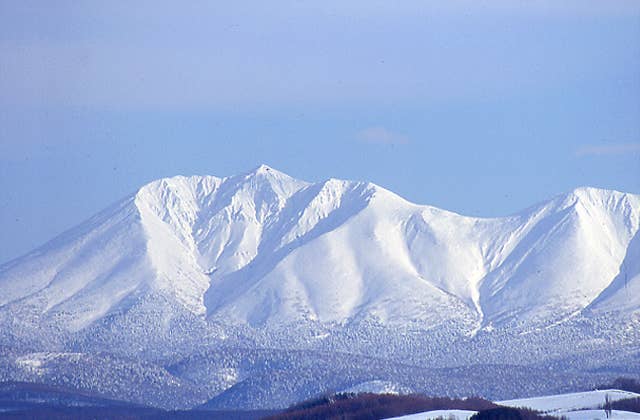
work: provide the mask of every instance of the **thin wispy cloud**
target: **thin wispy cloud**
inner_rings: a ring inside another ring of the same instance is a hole
[[[640,141],[635,143],[620,143],[616,144],[594,145],[586,145],[581,147],[576,151],[576,155],[581,157],[584,156],[599,156],[622,155],[636,153],[640,153]]]
[[[366,143],[375,144],[398,145],[409,144],[409,139],[405,135],[392,131],[380,126],[375,127],[370,127],[357,132],[356,137],[359,141]]]

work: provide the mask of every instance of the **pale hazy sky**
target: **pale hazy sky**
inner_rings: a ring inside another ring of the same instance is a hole
[[[574,187],[587,185],[640,193],[640,3],[636,1],[328,1],[230,2],[96,1],[0,1],[0,263],[24,253],[153,179],[179,174],[232,175],[266,163],[293,176],[312,181],[333,177],[374,181],[415,202],[434,205],[465,214],[486,216],[505,215]]]

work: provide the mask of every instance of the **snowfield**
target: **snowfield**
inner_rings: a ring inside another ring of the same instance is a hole
[[[609,401],[614,401],[633,398],[640,398],[640,394],[626,391],[616,390],[594,390],[596,391],[581,392],[538,397],[512,400],[498,401],[497,404],[512,407],[522,407],[544,412],[549,413],[553,412],[557,413],[567,411],[574,411],[595,408],[605,404],[605,399],[608,395]]]
[[[262,408],[265,401],[277,408],[324,392],[392,384],[396,391],[412,390],[456,396],[473,395],[504,398],[589,388],[621,374],[640,375],[640,195],[582,187],[507,217],[491,218],[468,217],[426,205],[417,205],[375,184],[331,179],[316,183],[301,181],[263,165],[247,173],[229,177],[181,176],[154,181],[83,223],[24,256],[0,266],[0,380],[38,381],[94,391],[139,403],[180,408],[202,405],[220,408]],[[490,384],[482,379],[488,374],[501,377]],[[46,357],[42,354],[77,354],[73,357]]]
[[[386,420],[431,420],[435,419],[458,420],[466,420],[471,418],[477,412],[462,410],[436,410],[432,411],[390,418]],[[582,410],[578,411],[574,411],[562,412],[561,415],[569,420],[605,420],[607,418],[603,410]],[[609,419],[631,420],[636,419],[640,419],[640,413],[628,412],[626,411],[612,410]]]
[[[600,419],[604,420],[607,418],[603,410],[583,410],[579,411],[574,411],[568,412],[561,414],[569,420],[589,420]],[[640,419],[640,413],[628,412],[626,411],[612,410],[611,414],[609,418],[614,419],[627,420]]]
[[[607,396],[610,401],[615,401],[633,398],[640,398],[640,394],[621,390],[609,389],[547,396],[512,400],[502,401],[497,402],[497,404],[513,407],[523,407],[532,409],[556,416],[564,416],[571,420],[578,419],[606,419],[605,410],[598,408],[605,404]],[[612,410],[612,416],[608,418],[631,419],[640,418],[640,414],[617,410]]]
[[[606,419],[605,411],[598,408],[605,403],[605,395],[611,401],[615,401],[632,398],[640,398],[640,395],[632,392],[609,389],[583,392],[553,395],[502,401],[497,401],[496,404],[509,407],[520,408],[528,408],[558,417],[562,416],[572,420],[583,420]],[[467,419],[474,415],[476,411],[456,410],[436,410],[391,418],[395,420],[423,420],[439,418]],[[610,418],[619,419],[635,419],[640,418],[640,414],[636,413],[617,410],[613,410]]]
[[[434,410],[431,411],[390,418],[386,420],[428,420],[437,419],[441,418],[449,420],[467,420],[476,413],[476,411],[462,410]]]

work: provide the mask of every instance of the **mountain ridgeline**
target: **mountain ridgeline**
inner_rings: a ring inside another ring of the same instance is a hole
[[[454,378],[435,387],[450,396],[464,392],[491,397],[511,398],[529,377],[530,390],[565,390],[564,375],[575,369],[573,384],[597,384],[621,373],[636,373],[640,343],[640,195],[582,187],[505,218],[475,218],[412,203],[374,184],[331,179],[317,184],[301,181],[262,165],[249,173],[223,178],[210,176],[176,177],[154,181],[85,222],[30,253],[0,267],[0,379],[62,384],[146,404],[179,409],[205,403],[214,408],[278,408],[328,390],[338,391],[362,384],[384,383],[399,390],[422,391],[442,377]],[[511,385],[483,384],[480,377],[488,365],[502,365]],[[317,370],[335,363],[336,354],[342,359],[342,380]],[[478,374],[477,380],[456,380],[451,368],[461,375]],[[122,390],[135,382],[140,391],[127,394]],[[314,380],[291,379],[297,374],[310,375]],[[269,396],[271,407],[257,405]],[[174,404],[161,403],[171,394]],[[413,376],[403,366],[413,366]]]

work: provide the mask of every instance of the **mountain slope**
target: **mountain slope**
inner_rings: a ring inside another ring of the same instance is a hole
[[[72,230],[62,235],[35,251],[0,268],[0,307],[9,310],[16,307],[28,307],[45,316],[60,317],[71,330],[82,328],[108,312],[114,310],[129,297],[141,292],[153,283],[155,274],[147,255],[147,245],[139,214],[134,210],[132,198],[127,198]]]
[[[0,266],[0,380],[48,384],[164,408],[187,408],[202,404],[217,408],[279,408],[330,390],[350,389],[361,384],[388,383],[399,389],[455,396],[474,395],[506,399],[528,394],[565,392],[604,383],[621,374],[638,375],[640,348],[640,196],[584,187],[504,218],[474,218],[411,203],[375,184],[331,179],[316,183],[300,181],[262,165],[245,174],[222,178],[210,176],[176,177],[154,181],[90,219],[25,256]]]
[[[417,206],[374,184],[331,179],[317,184],[301,182],[264,165],[249,173],[226,178],[208,177],[175,177],[152,182],[124,200],[30,254],[0,267],[0,309],[26,305],[43,316],[60,320],[65,329],[78,331],[110,313],[125,311],[138,298],[152,292],[165,295],[195,315],[229,323],[263,326],[300,322],[342,323],[368,319],[388,324],[414,323],[427,329],[448,322],[461,322],[472,330],[513,325],[532,327],[560,322],[587,308],[602,310],[620,308],[619,295],[637,284],[637,262],[640,258],[637,236],[640,214],[639,196],[589,188],[579,189],[510,217],[487,219],[466,217],[427,206]],[[637,310],[637,302],[626,307]]]
[[[588,309],[594,312],[625,312],[638,311],[640,308],[640,232],[636,232],[627,249],[625,257],[621,265],[618,275],[602,293],[591,303]]]
[[[517,319],[519,323],[549,320],[560,321],[579,312],[591,303],[612,281],[618,272],[632,238],[639,229],[640,206],[638,196],[611,191],[583,188],[555,199],[523,215],[523,234],[506,260],[484,280],[481,293],[484,298],[483,304],[489,320],[495,323],[507,319]]]

